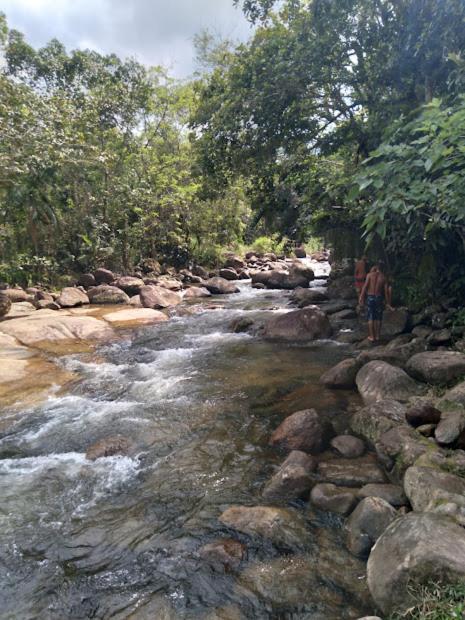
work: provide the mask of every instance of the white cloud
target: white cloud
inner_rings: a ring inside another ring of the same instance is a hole
[[[194,68],[192,39],[196,33],[206,27],[226,37],[243,40],[249,35],[250,29],[240,10],[233,7],[233,0],[0,0],[0,11],[6,13],[9,26],[24,32],[28,41],[35,46],[43,45],[52,38],[57,38],[70,49],[87,47],[108,53],[114,52],[121,56],[131,56],[146,64],[168,66],[178,76],[187,76]]]

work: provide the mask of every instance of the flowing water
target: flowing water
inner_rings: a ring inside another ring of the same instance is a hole
[[[342,430],[355,397],[346,392],[329,392],[317,384],[322,371],[344,357],[344,348],[330,341],[304,346],[275,344],[247,334],[233,334],[229,326],[235,318],[247,316],[258,320],[289,308],[287,293],[255,290],[241,283],[241,294],[201,304],[198,312],[134,331],[120,341],[99,349],[98,357],[74,356],[61,359],[64,366],[80,373],[82,380],[66,395],[50,397],[46,403],[15,415],[0,437],[0,619],[161,618],[343,618],[350,605],[357,611],[357,601],[329,581],[299,594],[299,604],[276,603],[273,592],[266,592],[241,572],[289,558],[302,551],[282,548],[229,531],[217,519],[230,504],[261,505],[260,490],[282,458],[267,446],[269,435],[286,415],[313,406]],[[248,557],[238,572],[220,571],[201,558],[199,548],[214,540],[233,537],[248,545]],[[129,455],[88,461],[85,456],[87,448],[100,439],[117,435],[126,437],[130,443]],[[340,523],[308,516],[316,546],[321,539],[330,551],[340,546]],[[328,572],[338,571],[336,553],[330,552],[326,563]],[[304,551],[310,563],[318,547]],[[304,513],[306,505],[295,503],[294,508]]]

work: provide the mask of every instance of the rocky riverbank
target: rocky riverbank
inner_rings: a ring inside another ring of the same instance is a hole
[[[282,455],[282,461],[260,490],[256,505],[234,503],[220,508],[217,522],[230,536],[205,544],[198,552],[205,562],[238,575],[239,587],[249,587],[275,609],[299,608],[299,601],[309,601],[309,590],[337,616],[357,619],[361,610],[372,611],[376,605],[385,618],[395,609],[405,609],[412,604],[408,586],[415,582],[465,580],[465,383],[465,356],[461,351],[461,333],[447,323],[449,310],[426,309],[416,314],[401,308],[387,315],[382,346],[372,347],[365,341],[365,324],[358,316],[351,278],[335,269],[326,287],[323,277],[319,286],[308,287],[314,276],[311,263],[266,256],[230,257],[219,272],[201,272],[201,268],[150,277],[108,275],[105,284],[100,270],[79,285],[56,292],[10,289],[3,296],[28,295],[29,299],[13,302],[7,316],[0,323],[1,399],[8,404],[20,399],[34,401],[49,394],[52,386],[68,385],[78,377],[55,364],[63,353],[86,352],[91,355],[95,345],[124,337],[125,329],[144,324],[165,323],[172,317],[194,312],[199,299],[236,293],[237,279],[249,278],[255,288],[288,290],[291,311],[263,314],[263,320],[243,316],[229,324],[231,332],[253,332],[265,341],[287,345],[330,339],[344,344],[348,357],[320,377],[322,390],[358,391],[364,405],[348,412],[343,430],[315,408],[296,411],[281,420],[269,438],[269,449]],[[88,446],[87,459],[92,461],[131,453],[132,447],[124,436],[115,435]],[[293,553],[248,566],[247,559],[250,546],[256,540]],[[313,524],[319,520],[341,527],[343,544],[336,549]],[[61,307],[42,307],[41,300]],[[55,300],[38,299],[47,293]]]
[[[337,270],[326,289],[295,289],[291,301],[302,309],[272,320],[263,329],[264,334],[291,340],[332,337],[339,341],[352,343],[351,355],[321,377],[321,383],[331,389],[357,389],[365,405],[350,416],[351,433],[339,436],[315,410],[300,411],[286,418],[270,439],[270,444],[289,456],[263,490],[263,498],[281,503],[309,497],[309,510],[329,512],[345,519],[345,545],[350,554],[367,562],[367,585],[376,607],[384,614],[406,610],[414,604],[411,594],[411,585],[438,582],[465,582],[465,362],[462,331],[447,324],[453,310],[446,304],[415,314],[404,308],[387,313],[383,334],[383,346],[372,347],[365,339],[365,324],[358,318],[351,276],[337,276]],[[259,527],[262,517],[236,508],[232,521],[237,529],[244,529],[244,518],[251,529]]]

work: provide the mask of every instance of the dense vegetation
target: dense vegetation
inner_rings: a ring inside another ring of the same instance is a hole
[[[465,149],[463,140],[465,127],[465,1],[459,0],[236,0],[255,26],[250,42],[237,46],[202,34],[197,39],[201,72],[190,82],[176,83],[161,69],[145,68],[135,62],[86,51],[67,52],[57,40],[36,52],[2,20],[2,42],[5,58],[0,87],[0,250],[5,273],[33,267],[62,270],[85,270],[99,263],[129,270],[142,257],[153,256],[180,264],[190,259],[213,262],[222,248],[248,242],[260,234],[299,241],[338,230],[338,237],[362,236],[374,255],[386,258],[406,300],[420,302],[442,290],[457,296],[465,291]]]

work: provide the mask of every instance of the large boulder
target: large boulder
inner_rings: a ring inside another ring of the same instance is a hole
[[[308,287],[310,280],[307,276],[297,271],[291,272],[283,268],[267,271],[253,271],[250,273],[253,284],[259,283],[263,284],[269,289],[275,289],[292,290],[301,287]]]
[[[147,258],[142,260],[139,266],[140,270],[145,274],[160,275],[162,271],[162,268],[160,264],[156,259],[152,258]]]
[[[383,472],[377,463],[371,456],[361,458],[348,460],[338,458],[327,461],[323,461],[319,463],[317,471],[321,482],[324,482],[346,487],[354,488],[363,486],[367,484],[382,483],[386,482],[386,478]]]
[[[348,300],[353,299],[357,297],[357,293],[355,289],[354,281],[353,276],[343,276],[336,279],[331,280],[328,286],[327,292],[330,299],[341,300]]]
[[[91,304],[103,305],[108,304],[129,304],[130,299],[126,293],[119,288],[107,285],[100,285],[90,289],[87,294]]]
[[[191,271],[193,275],[200,277],[203,280],[207,280],[209,277],[209,273],[206,269],[201,266],[195,264]]]
[[[213,277],[205,282],[205,287],[210,293],[215,294],[234,294],[240,292],[239,288],[232,282],[220,277]]]
[[[311,490],[310,498],[311,504],[320,510],[336,513],[343,516],[347,516],[353,510],[357,503],[357,500],[354,489],[341,487],[335,485],[331,483],[319,483]]]
[[[278,471],[272,478],[266,486],[263,492],[264,499],[272,501],[278,500],[287,501],[298,498],[309,491],[313,483],[312,473],[316,467],[316,463],[312,457],[305,453],[300,451],[291,452]]]
[[[268,539],[276,545],[283,545],[291,547],[300,547],[307,546],[310,541],[310,536],[305,519],[301,514],[294,510],[282,508],[263,506],[248,507],[244,506],[232,506],[222,513],[219,518],[220,522],[227,526],[250,536],[258,536]]]
[[[461,409],[460,410],[444,412],[434,434],[438,444],[444,446],[450,446],[457,445],[462,448],[465,447],[465,410]]]
[[[86,274],[81,274],[78,279],[78,285],[82,286],[87,289],[96,286],[96,281],[94,275],[90,273],[84,273]]]
[[[149,285],[141,287],[139,295],[142,307],[155,309],[166,308],[180,304],[182,299],[178,293],[169,290],[160,286]]]
[[[386,400],[375,402],[355,412],[350,421],[350,425],[355,434],[365,437],[373,446],[385,432],[400,425],[406,425],[405,414],[406,410],[406,406],[394,400],[386,399]]]
[[[209,297],[212,295],[209,290],[204,287],[191,287],[185,292],[184,297],[184,299],[199,299]]]
[[[387,483],[385,484],[368,484],[362,487],[357,493],[357,497],[361,499],[369,497],[376,497],[380,498],[397,508],[406,505],[408,502],[407,498],[402,487],[397,485]]]
[[[465,354],[452,351],[429,351],[415,354],[408,362],[406,368],[407,372],[414,378],[429,384],[450,384],[465,375]]]
[[[69,308],[88,304],[90,303],[89,298],[83,291],[78,288],[74,287],[67,287],[62,290],[60,295],[56,300],[59,306],[63,308]]]
[[[291,295],[290,300],[300,308],[303,308],[310,305],[327,301],[328,299],[325,289],[319,288],[300,288],[295,289]]]
[[[237,256],[233,255],[229,255],[226,259],[224,265],[225,268],[231,268],[235,270],[241,270],[246,268],[246,262],[241,258]]]
[[[453,518],[461,525],[465,525],[465,478],[430,467],[414,466],[407,469],[404,479],[404,490],[414,510],[418,512],[435,512],[447,515]]]
[[[114,273],[109,270],[103,268],[99,268],[93,274],[97,285],[104,284],[111,284],[115,279]]]
[[[0,291],[0,317],[7,315],[11,308],[12,303],[9,297],[2,291]]]
[[[351,389],[356,387],[356,378],[358,373],[362,366],[362,362],[358,359],[349,358],[349,359],[344,360],[326,372],[321,376],[320,381],[325,387],[336,389]]]
[[[415,428],[427,424],[439,424],[441,417],[441,413],[430,401],[421,401],[421,400],[407,408],[406,414],[406,418],[409,424]]]
[[[330,337],[332,333],[332,329],[329,321],[327,315],[316,306],[311,306],[306,308],[279,315],[271,319],[265,324],[263,334],[266,339],[306,342],[321,339],[326,339]]]
[[[376,444],[377,455],[381,458],[385,466],[391,469],[395,466],[394,474],[401,478],[408,467],[415,463],[417,459],[427,452],[432,450],[434,447],[430,442],[409,426],[404,425],[400,425],[392,428],[380,436]]]
[[[359,557],[367,557],[371,549],[377,540],[386,529],[398,516],[396,510],[387,502],[381,498],[377,497],[367,497],[360,502],[346,523],[347,541],[347,547],[352,554]]]
[[[396,610],[404,611],[412,605],[412,595],[409,586],[416,583],[425,584],[431,581],[440,580],[465,581],[465,530],[449,519],[438,515],[414,512],[398,519],[390,525],[377,541],[369,557],[367,569],[368,584],[375,603],[386,615]]]
[[[0,331],[14,337],[24,345],[50,350],[54,343],[61,344],[72,341],[83,341],[91,343],[109,339],[114,335],[112,328],[104,321],[88,316],[75,316],[63,315],[45,310],[35,312],[32,316],[11,321],[0,322]]]
[[[223,278],[229,281],[235,281],[239,279],[239,275],[238,275],[237,271],[231,268],[223,268],[225,269],[220,269],[219,273],[219,277]]]
[[[21,288],[7,288],[2,291],[3,295],[7,296],[11,303],[27,302],[30,298],[29,294]]]
[[[127,295],[132,296],[138,295],[140,293],[140,289],[144,286],[144,281],[140,278],[129,276],[123,276],[117,280],[115,285],[119,288],[123,290]]]
[[[301,259],[305,259],[307,255],[307,252],[305,246],[301,245],[302,246],[297,246],[294,251],[296,258]]]
[[[382,331],[383,337],[393,337],[405,332],[409,325],[410,316],[408,310],[404,308],[399,308],[391,310],[386,309],[384,313],[382,327]]]
[[[365,365],[358,373],[356,379],[356,383],[359,391],[365,403],[368,404],[387,399],[392,399],[402,402],[406,402],[412,397],[421,395],[424,391],[423,387],[418,384],[401,369],[381,361],[374,361]]]
[[[278,428],[273,433],[270,440],[270,445],[285,451],[302,451],[311,454],[317,454],[326,449],[333,433],[332,427],[330,423],[321,419],[317,412],[312,409],[297,412],[286,418]]]

